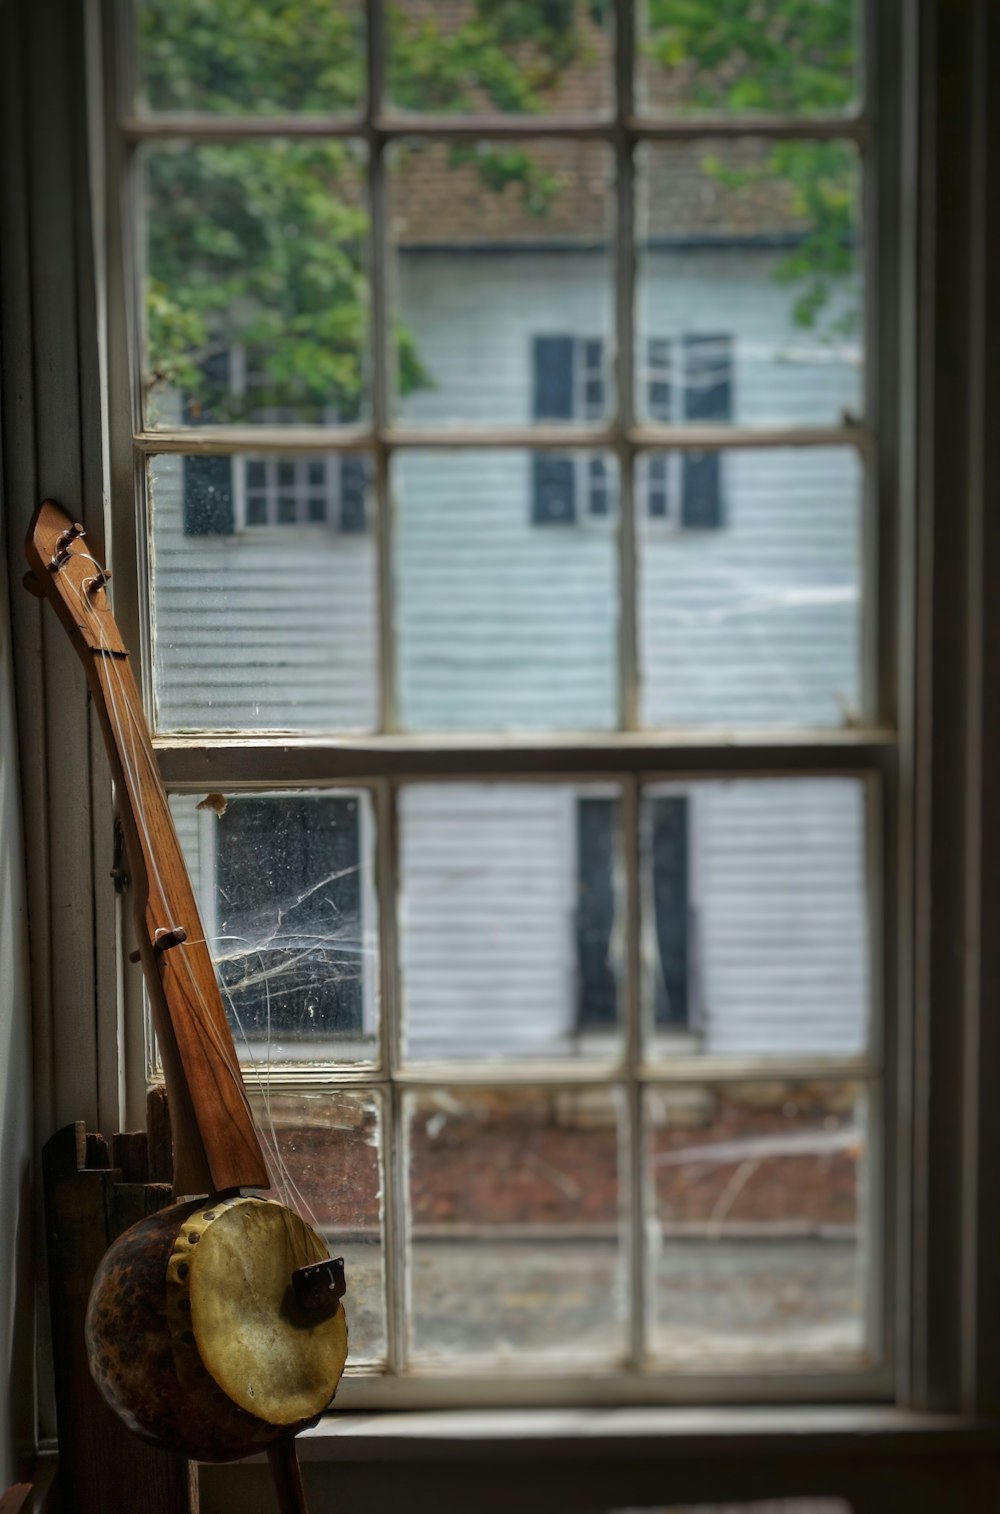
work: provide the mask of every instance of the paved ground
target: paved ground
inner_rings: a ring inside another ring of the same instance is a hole
[[[856,1245],[848,1239],[721,1240],[676,1240],[664,1246],[656,1262],[651,1334],[653,1347],[670,1365],[695,1369],[738,1358],[769,1362],[845,1358],[861,1351],[863,1298]],[[523,1357],[616,1356],[624,1342],[624,1299],[613,1242],[605,1241],[434,1241],[417,1242],[410,1283],[415,1352],[422,1356],[493,1356],[509,1363]],[[382,1333],[377,1257],[372,1247],[346,1247],[353,1359],[379,1354]]]

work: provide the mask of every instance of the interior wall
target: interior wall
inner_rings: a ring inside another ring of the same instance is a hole
[[[23,841],[20,808],[17,739],[12,671],[9,599],[5,574],[0,573],[0,1217],[0,1491],[23,1474],[34,1440],[33,1293],[31,1261],[32,1205],[32,1075],[30,1041],[30,999]],[[0,547],[4,536],[3,512],[0,504]]]

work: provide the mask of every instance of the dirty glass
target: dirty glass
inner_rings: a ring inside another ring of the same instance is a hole
[[[398,793],[399,865],[399,944],[404,1056],[409,1060],[613,1057],[620,1048],[621,982],[624,969],[624,885],[619,791],[615,785],[460,784],[404,785]]]
[[[704,1083],[648,1089],[646,1097],[646,1162],[651,1215],[646,1227],[651,1295],[651,1349],[661,1364],[675,1370],[703,1371],[742,1364],[847,1366],[865,1361],[869,1340],[868,1113],[863,1089],[852,1083],[786,1080],[776,1075],[764,1082]]]
[[[641,0],[637,7],[636,90],[642,113],[660,117],[706,114],[749,116],[756,114],[814,117],[841,116],[856,106],[860,96],[861,18],[859,0],[725,0],[701,0],[677,5],[676,0]]]
[[[361,790],[293,795],[172,796],[171,809],[196,893],[239,1052],[249,1071],[275,1063],[370,1063],[377,1060],[379,1003],[377,914],[373,870],[374,824],[369,795]]]
[[[614,159],[608,145],[562,138],[529,143],[477,140],[453,144],[419,139],[394,143],[388,150],[388,212],[394,297],[396,408],[408,425],[599,423],[614,411],[613,261]]]
[[[614,1088],[472,1090],[453,1086],[404,1095],[408,1168],[409,1341],[413,1364],[478,1359],[512,1367],[535,1363],[612,1359],[624,1348],[625,1316],[619,1180],[622,1098]]]
[[[396,455],[392,471],[394,626],[399,723],[403,729],[422,731],[473,729],[511,731],[615,728],[619,719],[617,466],[611,455],[590,452],[466,451],[406,451]]]
[[[274,140],[228,143],[177,143],[143,147],[145,266],[145,404],[147,425],[167,427],[227,424],[331,424],[355,421],[367,411],[369,293],[367,192],[364,181],[365,149],[359,142]]]
[[[137,0],[134,15],[138,72],[137,105],[141,111],[253,115],[354,113],[363,106],[365,84],[364,7],[360,0],[211,0]]]
[[[156,727],[163,731],[218,730],[283,730],[370,731],[378,720],[376,543],[370,460],[348,454],[236,456],[167,454],[150,460],[148,514],[151,541],[153,673]]]
[[[861,722],[862,542],[862,469],[859,455],[851,448],[752,449],[651,453],[638,459],[636,510],[640,716],[644,727],[832,727],[857,725]]]
[[[249,1083],[251,1104],[273,1180],[272,1194],[304,1217],[326,1243],[332,1256],[344,1258],[347,1289],[344,1304],[349,1326],[351,1363],[355,1365],[377,1364],[385,1359],[386,1341],[381,1169],[382,1129],[381,1106],[376,1095],[345,1090],[309,1092],[271,1086],[264,1072]]]
[[[613,7],[588,0],[562,0],[556,5],[525,4],[522,0],[453,0],[447,5],[428,4],[426,0],[395,0],[386,11],[388,93],[393,110],[431,114],[507,114],[583,116],[610,108],[612,93]]]
[[[678,1046],[709,1056],[858,1057],[869,1045],[870,963],[865,786],[845,778],[764,779],[663,783],[644,788],[640,811],[640,886],[644,972],[643,991],[647,1041],[651,1055],[669,1058]]]
[[[781,140],[742,137],[644,144],[637,151],[637,253],[636,408],[640,419],[696,425],[834,425],[858,416],[863,406],[864,299],[860,237],[860,173],[857,147],[846,141]]]

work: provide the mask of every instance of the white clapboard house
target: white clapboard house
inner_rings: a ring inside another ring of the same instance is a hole
[[[618,483],[611,455],[458,450],[400,453],[392,476],[397,720],[410,731],[603,730],[618,722]],[[814,726],[849,721],[859,698],[859,467],[849,449],[748,448],[643,457],[636,483],[640,713],[645,727]],[[374,504],[363,459],[247,457],[158,459],[152,481],[158,721],[168,731],[198,727],[370,731],[377,725]],[[847,780],[663,783],[650,789],[642,815],[644,963],[648,1008],[664,1038],[716,1052],[846,1054],[861,1047],[867,1018],[863,793]],[[401,966],[407,1046],[411,1056],[588,1053],[617,1021],[622,873],[616,797],[608,786],[418,785],[400,794]],[[432,382],[398,403],[406,425],[570,423],[604,418],[614,406],[612,243],[605,226],[606,167],[599,144],[540,145],[560,183],[547,214],[525,207],[516,187],[492,194],[435,148],[389,164],[395,307]],[[675,145],[641,163],[636,403],[650,419],[749,425],[828,424],[859,405],[861,375],[852,337],[792,321],[793,294],[777,273],[803,231],[781,194],[720,188],[697,144]],[[260,1031],[268,982],[274,1035],[324,1053],[369,1034],[376,1012],[371,816],[363,798],[334,792],[319,799],[236,798],[222,819],[185,801],[176,810],[209,917],[250,1028]],[[252,392],[252,361],[234,351],[228,381]]]

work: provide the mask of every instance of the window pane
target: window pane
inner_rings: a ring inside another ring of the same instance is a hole
[[[156,426],[352,421],[366,408],[368,300],[367,246],[368,218],[360,145],[339,142],[250,141],[238,143],[145,148],[147,265],[146,294],[146,422]]]
[[[803,448],[657,454],[639,460],[636,491],[639,599],[640,719],[646,727],[692,726],[834,726],[857,722],[861,712],[861,464],[853,449]],[[651,470],[664,464],[661,477]]]
[[[726,4],[677,5],[676,0],[643,0],[639,7],[637,92],[643,112],[659,116],[709,113],[742,115],[758,113],[812,117],[842,114],[858,102],[860,66],[860,29],[857,0],[727,0]]]
[[[691,1085],[650,1090],[647,1099],[647,1157],[655,1220],[648,1228],[652,1307],[652,1350],[671,1368],[704,1371],[730,1364],[802,1365],[806,1360],[830,1367],[858,1364],[865,1355],[868,1335],[867,1118],[863,1090],[850,1083],[764,1083]]]
[[[638,151],[638,315],[636,369],[637,410],[648,419],[689,424],[838,424],[846,410],[856,414],[862,406],[862,264],[860,248],[859,169],[855,147],[840,141],[767,141],[745,138],[643,145]]]
[[[618,719],[618,560],[617,515],[608,486],[588,473],[590,454],[501,451],[427,452],[398,453],[393,467],[395,624],[399,721],[411,730],[487,729],[514,730],[609,729]],[[605,459],[605,480],[617,491],[617,466],[610,456]]]
[[[264,1068],[268,1062],[370,1062],[377,1059],[379,1002],[377,909],[374,888],[374,823],[369,796],[363,792],[325,792],[321,794],[212,796],[201,802],[194,796],[171,796],[171,807],[215,960],[241,1060]]]
[[[619,1211],[620,1096],[616,1089],[483,1090],[449,1088],[405,1095],[409,1179],[410,1349],[416,1362],[493,1358],[513,1367],[531,1362],[613,1358],[624,1346],[624,1283]]]
[[[869,925],[866,880],[865,791],[861,781],[831,778],[802,780],[767,779],[659,784],[643,790],[640,821],[645,1009],[654,1054],[670,1055],[678,1029],[686,1033],[686,1048],[722,1055],[788,1056],[861,1054],[869,1038]]]
[[[359,110],[363,103],[365,76],[363,6],[359,0],[220,0],[138,0],[136,30],[140,88],[139,107],[153,111],[236,114],[339,113]]]
[[[419,784],[403,786],[398,797],[400,840],[400,945],[405,1055],[415,1060],[470,1057],[614,1055],[619,1047],[619,989],[624,951],[622,914],[624,891],[618,792],[612,785]]]
[[[398,144],[387,153],[390,233],[395,259],[396,363],[399,413],[407,423],[437,425],[466,422],[490,425],[597,421],[613,409],[612,156],[607,146],[593,142],[537,141],[526,144],[482,141],[458,146],[425,141]]]
[[[608,108],[611,98],[612,8],[578,0],[552,5],[523,4],[521,0],[455,0],[446,6],[429,4],[424,0],[396,0],[387,10],[388,86],[395,109],[435,114],[544,113],[579,115]]]
[[[304,1216],[323,1238],[333,1256],[344,1256],[347,1288],[344,1304],[349,1330],[351,1367],[381,1361],[385,1357],[386,1341],[380,1157],[382,1150],[382,1128],[379,1105],[373,1095],[340,1090],[311,1093],[273,1089],[263,1075],[250,1081],[251,1104],[273,1172],[275,1142],[285,1169],[286,1193],[278,1183],[272,1194]]]
[[[228,729],[371,731],[378,719],[376,555],[373,529],[367,529],[371,473],[357,474],[357,459],[331,459],[327,499],[338,506],[320,530],[302,520],[282,525],[277,484],[265,495],[246,495],[241,507],[241,470],[247,465],[240,457],[164,455],[151,460],[149,478],[156,725],[159,730]]]

